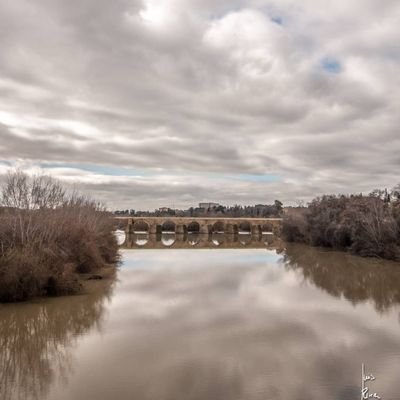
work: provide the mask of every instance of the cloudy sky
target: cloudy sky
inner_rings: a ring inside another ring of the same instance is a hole
[[[161,206],[187,207],[204,200],[246,204],[270,202],[277,198],[290,205],[326,192],[366,192],[376,187],[392,187],[399,181],[400,151],[400,3],[395,0],[337,0],[329,2],[317,0],[85,0],[77,2],[62,0],[0,0],[0,179],[11,168],[17,167],[29,171],[43,171],[74,185],[107,203],[112,208],[152,209]]]

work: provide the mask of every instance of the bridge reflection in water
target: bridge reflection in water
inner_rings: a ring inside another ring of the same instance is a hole
[[[146,232],[126,234],[124,242],[121,237],[120,243],[122,248],[149,249],[213,249],[211,248],[220,249],[253,248],[260,248],[277,249],[282,248],[281,240],[276,236],[272,234],[265,234],[256,236],[247,234],[236,234],[232,235],[221,233],[214,233],[208,234],[194,233],[178,234],[169,232],[165,232],[157,234],[150,234]]]

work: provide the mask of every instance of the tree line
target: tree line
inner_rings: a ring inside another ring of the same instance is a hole
[[[344,195],[326,195],[316,198],[305,207],[300,207],[287,214],[284,219],[283,234],[287,241],[306,243],[315,246],[320,246],[346,250],[358,255],[370,257],[376,257],[394,260],[400,260],[400,184],[390,191],[377,189],[367,195],[360,194]]]
[[[278,217],[282,215],[283,207],[283,203],[276,199],[273,204],[241,205],[228,206],[220,205],[208,208],[192,207],[184,210],[178,209],[161,209],[153,211],[136,211],[132,209],[120,210],[113,211],[115,215],[124,216],[153,217],[166,217],[170,216],[183,217],[211,217],[246,218],[259,218]]]

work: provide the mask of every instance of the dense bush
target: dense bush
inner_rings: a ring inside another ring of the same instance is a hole
[[[293,215],[285,217],[282,230],[282,233],[285,239],[290,242],[306,243],[308,242],[307,235],[307,228],[306,221],[302,213],[298,213],[297,215]]]
[[[80,290],[79,273],[91,273],[108,264],[115,264],[118,260],[117,244],[113,232],[113,224],[109,214],[94,202],[75,195],[68,195],[57,181],[47,177],[30,177],[20,172],[16,172],[9,175],[3,188],[1,202],[4,209],[0,216],[0,301],[20,301],[36,296],[74,293]]]
[[[285,218],[283,232],[286,240],[296,242],[304,242],[312,245],[329,247],[339,249],[345,249],[362,256],[378,257],[396,260],[400,260],[400,201],[388,195],[379,195],[383,192],[374,192],[367,196],[358,195],[344,196],[330,195],[315,199],[305,208],[293,216]]]

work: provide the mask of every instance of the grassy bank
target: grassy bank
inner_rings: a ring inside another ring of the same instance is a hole
[[[78,293],[81,289],[83,274],[93,274],[108,265],[115,266],[118,261],[118,247],[113,231],[113,225],[111,217],[104,209],[94,202],[77,195],[68,195],[59,183],[48,177],[31,177],[19,172],[11,173],[2,189],[1,204],[3,208],[0,217],[0,301],[5,302],[26,300],[32,297]]]
[[[391,195],[386,191],[375,191],[368,196],[358,195],[343,196],[330,195],[315,199],[306,207],[295,209],[284,218],[283,235],[286,241],[304,243],[316,246],[328,247],[336,249],[345,250],[357,255],[369,257],[375,257],[399,261],[400,257],[400,197],[398,191],[393,191]]]

